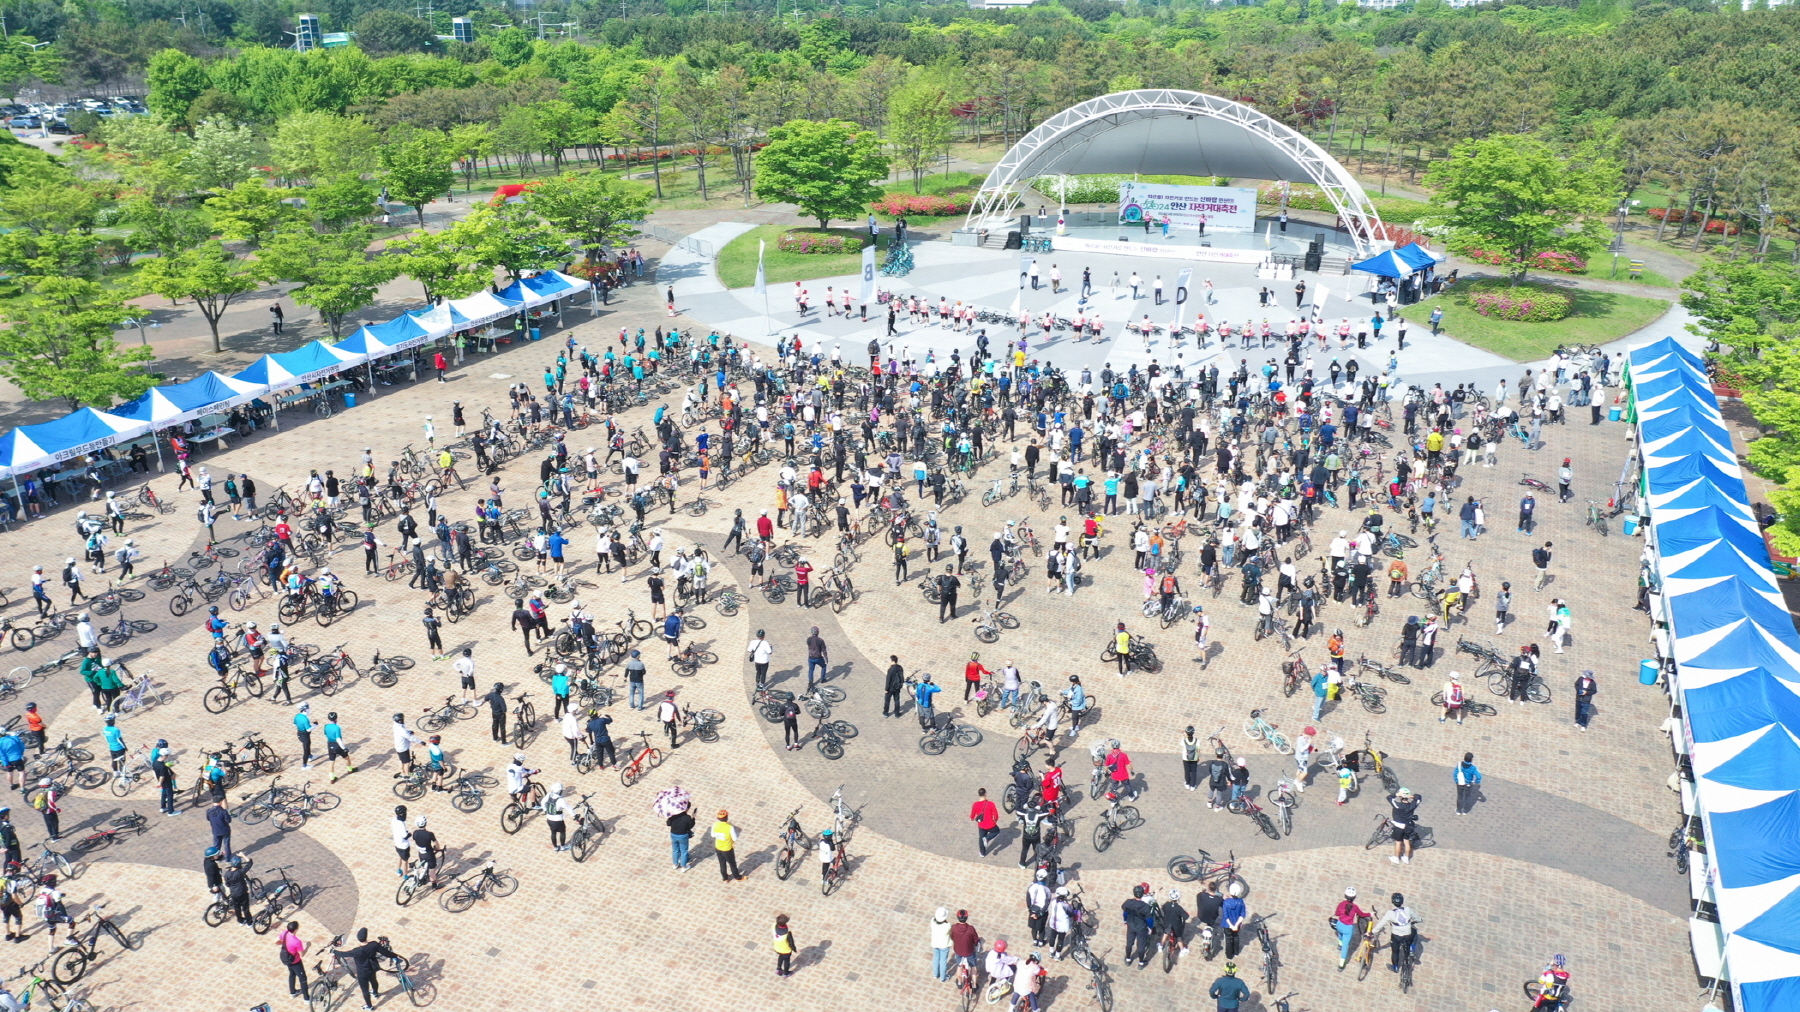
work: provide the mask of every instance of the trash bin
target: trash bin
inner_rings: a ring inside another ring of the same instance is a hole
[[[347,408],[352,408],[356,406],[356,397],[354,392],[345,392],[344,396],[345,406]]]
[[[1659,663],[1653,659],[1643,659],[1640,663],[1639,682],[1644,685],[1656,685],[1660,671]]]
[[[1621,408],[1616,407],[1611,407],[1608,412],[1608,420],[1615,422],[1620,421],[1622,414]]]
[[[529,329],[529,338],[534,341],[539,340],[541,336],[541,328],[533,327]]]
[[[1623,522],[1623,531],[1626,536],[1633,536],[1637,533],[1638,527],[1638,518],[1634,516],[1632,517],[1626,517]]]

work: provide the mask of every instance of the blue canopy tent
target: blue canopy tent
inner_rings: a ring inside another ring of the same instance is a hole
[[[1647,458],[1671,459],[1694,455],[1704,456],[1723,467],[1735,464],[1735,457],[1728,448],[1729,441],[1721,442],[1720,433],[1708,426],[1695,425],[1683,427],[1679,418],[1671,418],[1663,431],[1655,431],[1658,419],[1654,419],[1642,426],[1644,454]]]
[[[259,396],[280,389],[285,389],[293,379],[292,374],[286,369],[271,355],[266,355],[231,377],[237,381],[259,388]]]
[[[395,319],[366,328],[382,343],[395,352],[408,350],[439,336],[411,315],[403,314]]]
[[[335,346],[340,352],[363,356],[365,360],[392,353],[393,349],[381,340],[373,331],[372,326],[364,326],[341,341]]]
[[[1788,727],[1800,727],[1800,686],[1781,680],[1764,667],[1752,667],[1740,674],[1708,685],[1684,690],[1686,716],[1696,741],[1720,741],[1737,737],[1777,721]]]
[[[1403,278],[1415,273],[1422,268],[1412,264],[1395,251],[1386,251],[1364,261],[1350,265],[1351,269],[1394,279]]]
[[[21,426],[9,433],[3,458],[7,474],[13,475],[60,463],[100,450],[149,431],[149,426],[134,419],[121,417],[84,407],[60,419],[35,425]]]
[[[1783,622],[1789,622],[1785,606],[1776,603],[1763,593],[1739,579],[1727,578],[1706,587],[1674,597],[1670,603],[1671,612],[1679,622],[1684,636],[1694,636],[1748,617],[1766,629]]]
[[[498,293],[499,298],[518,302],[525,308],[532,308],[587,289],[591,286],[587,281],[552,271],[532,277],[520,279]]]
[[[414,324],[424,329],[430,337],[443,337],[460,330],[468,329],[474,325],[449,303],[441,303],[423,310],[412,311],[406,315]]]
[[[1655,529],[1659,551],[1668,555],[1677,555],[1724,540],[1753,557],[1760,551],[1766,559],[1766,548],[1755,525],[1716,507],[1708,506],[1674,519],[1658,522]]]
[[[1678,490],[1652,497],[1652,510],[1671,511],[1689,511],[1709,506],[1716,506],[1745,520],[1754,520],[1751,512],[1745,504],[1727,494],[1710,482],[1700,481]]]
[[[290,387],[312,382],[366,361],[367,356],[345,351],[341,352],[317,340],[292,351],[278,354],[271,357],[293,377],[284,387]]]
[[[1435,266],[1440,262],[1438,258],[1415,242],[1397,248],[1393,251],[1395,255],[1416,269],[1422,269]]]

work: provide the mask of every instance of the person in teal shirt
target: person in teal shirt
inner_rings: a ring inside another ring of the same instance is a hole
[[[559,719],[568,706],[570,689],[570,681],[565,665],[557,663],[551,682],[551,686],[554,699],[552,719]]]
[[[327,722],[322,726],[327,746],[327,756],[330,772],[330,780],[335,783],[339,778],[336,768],[336,761],[340,758],[344,759],[347,765],[347,774],[355,772],[357,768],[351,760],[351,756],[342,742],[343,734],[336,711],[327,714]]]
[[[116,719],[114,715],[108,714],[105,718],[105,725],[103,731],[103,735],[110,751],[111,767],[115,773],[122,769],[124,764],[127,750],[122,732],[116,725]]]
[[[293,719],[297,737],[301,745],[302,757],[301,769],[310,769],[313,724],[309,715],[310,703],[302,702],[299,707]]]
[[[1216,979],[1207,993],[1217,1001],[1218,1012],[1232,1012],[1240,1007],[1241,1003],[1251,997],[1251,993],[1247,986],[1236,976],[1237,968],[1235,963],[1227,962],[1224,968],[1224,975]]]

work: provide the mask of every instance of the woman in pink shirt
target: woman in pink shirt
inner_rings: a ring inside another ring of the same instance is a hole
[[[281,945],[280,954],[281,961],[289,969],[288,985],[292,996],[305,997],[308,989],[308,979],[304,961],[307,945],[298,935],[299,921],[290,921],[278,936],[278,941]]]

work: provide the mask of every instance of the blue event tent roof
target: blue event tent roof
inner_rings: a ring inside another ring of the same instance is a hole
[[[1395,251],[1386,251],[1364,261],[1353,264],[1351,269],[1391,278],[1402,278],[1417,272],[1421,268],[1409,262]]]

